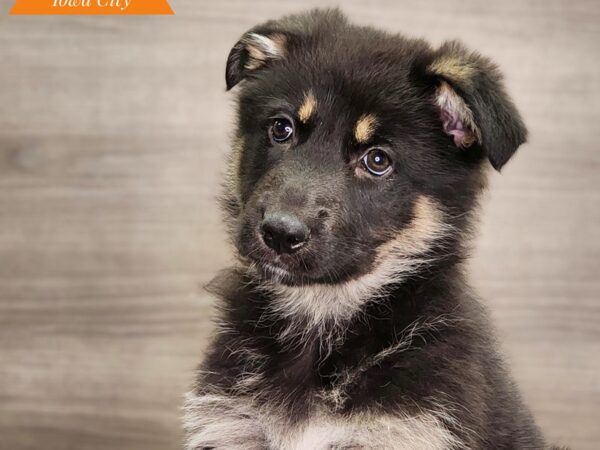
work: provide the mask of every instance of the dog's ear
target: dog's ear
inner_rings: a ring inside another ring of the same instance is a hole
[[[527,132],[519,113],[511,100],[506,93],[502,81],[502,77],[496,65],[488,59],[466,49],[458,42],[446,42],[435,53],[426,70],[427,74],[433,79],[436,85],[435,100],[445,132],[452,137],[458,147],[466,148],[475,143],[480,145],[494,168],[499,171],[526,139]]]
[[[227,90],[230,90],[242,80],[250,76],[256,71],[266,66],[270,61],[284,58],[286,53],[286,49],[288,42],[288,36],[281,31],[277,31],[262,27],[251,30],[244,34],[231,50],[228,57],[226,67],[226,82]]]

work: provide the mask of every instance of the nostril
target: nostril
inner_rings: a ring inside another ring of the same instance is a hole
[[[273,234],[270,228],[264,224],[261,227],[261,231],[263,238],[270,240],[273,238]]]
[[[265,216],[266,209],[264,205],[265,204],[260,203],[256,206],[258,207],[258,212],[262,220],[263,218],[264,220],[264,214]]]
[[[329,217],[329,213],[327,210],[323,209],[321,209],[318,213],[318,218],[323,220],[328,218]]]

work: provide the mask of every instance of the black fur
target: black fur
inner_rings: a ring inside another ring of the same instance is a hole
[[[546,444],[504,366],[485,311],[463,277],[462,263],[467,254],[471,227],[479,193],[484,189],[487,160],[499,171],[525,139],[527,133],[515,107],[505,93],[497,68],[488,60],[451,42],[434,51],[426,42],[349,24],[337,10],[312,12],[266,23],[250,31],[232,48],[225,73],[228,90],[240,84],[237,139],[240,153],[224,198],[233,241],[239,251],[240,267],[225,272],[210,285],[221,299],[220,331],[216,336],[203,363],[194,395],[213,394],[249,398],[258,405],[280,405],[292,423],[305,421],[316,403],[342,418],[366,410],[392,415],[407,414],[449,406],[455,419],[443,423],[469,449],[544,449]],[[291,289],[313,286],[337,286],[377,270],[377,250],[417,221],[417,203],[425,197],[443,212],[444,234],[416,253],[422,262],[364,304],[341,324],[337,317],[326,317],[317,324],[299,314],[293,316],[272,307],[276,295],[264,286],[277,284]],[[471,110],[482,138],[468,149],[458,148],[442,128],[434,96],[441,81],[447,82]],[[311,230],[310,242],[296,254],[277,255],[260,241],[258,229],[267,211],[293,211]],[[364,174],[359,157],[373,145],[384,149],[395,163],[391,174],[379,180]],[[283,114],[294,118],[296,129],[292,142],[281,145],[270,141],[268,130],[274,116]],[[250,63],[254,34],[276,37],[283,50]],[[360,116],[368,113],[377,118],[375,135],[365,144],[358,143],[353,129]],[[450,57],[470,70],[445,74],[433,69],[436,61]],[[296,116],[309,91],[317,103],[307,123],[301,123]],[[370,358],[404,339],[408,345],[369,365]],[[250,373],[261,375],[244,393],[235,384]],[[286,341],[279,338],[292,328],[303,337]],[[342,384],[341,395],[333,399],[323,395]],[[220,448],[218,441],[204,447]],[[354,375],[343,382],[342,373]]]

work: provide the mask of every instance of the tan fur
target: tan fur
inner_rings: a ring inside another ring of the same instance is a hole
[[[373,135],[375,131],[377,125],[377,121],[376,117],[371,114],[366,114],[361,116],[355,125],[354,134],[357,142],[362,143],[366,143]]]
[[[269,59],[281,58],[285,55],[286,41],[285,35],[279,33],[275,33],[267,36],[255,33],[250,33],[243,41],[248,52],[249,56],[248,60],[245,65],[245,68],[249,70],[255,70],[262,66]]]
[[[310,119],[316,110],[317,105],[317,101],[312,91],[309,91],[305,93],[304,99],[302,104],[298,111],[298,115],[299,119],[302,123],[307,123]]]
[[[285,54],[285,50],[287,45],[287,39],[285,35],[286,34],[279,33],[275,33],[270,35],[270,38],[273,42],[278,50],[279,55],[282,56]]]
[[[470,84],[472,79],[478,69],[472,64],[459,57],[452,55],[449,56],[443,57],[435,61],[429,66],[429,70],[433,73],[441,76],[452,81]]]
[[[226,189],[228,194],[238,197],[240,192],[239,184],[240,184],[238,173],[242,154],[244,147],[244,140],[240,136],[233,139],[232,147],[228,157],[228,162],[226,182]]]

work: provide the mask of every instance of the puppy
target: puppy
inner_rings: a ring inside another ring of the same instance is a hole
[[[434,50],[426,42],[350,24],[338,10],[317,10],[261,24],[246,33],[230,52],[226,69],[227,90],[238,85],[238,119],[224,204],[232,239],[239,255],[239,265],[219,275],[210,287],[221,299],[217,333],[198,372],[198,380],[185,405],[186,449],[393,449],[416,450],[487,449],[543,449],[547,446],[502,362],[485,311],[465,280],[463,268],[480,194],[486,183],[487,166],[500,170],[526,138],[526,127],[504,89],[498,69],[491,61],[451,41]]]

